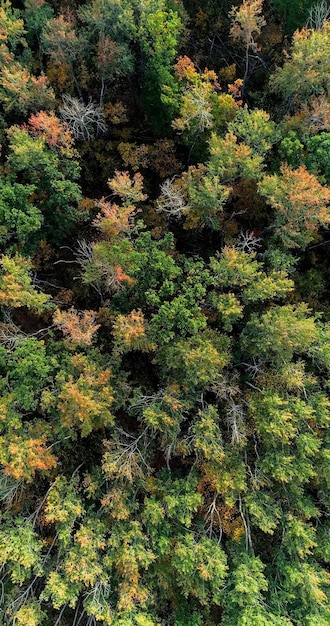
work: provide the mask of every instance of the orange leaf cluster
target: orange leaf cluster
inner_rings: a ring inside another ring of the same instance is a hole
[[[241,79],[237,79],[234,83],[230,84],[228,84],[228,91],[231,96],[235,99],[237,105],[241,106],[243,103],[242,98],[241,100],[243,82],[245,82]]]
[[[58,149],[62,154],[70,157],[74,154],[72,148],[74,141],[74,139],[70,130],[65,122],[61,122],[57,116],[53,112],[47,113],[44,111],[40,111],[36,114],[32,114],[28,123],[28,129],[31,134],[37,137],[42,137],[52,150]]]
[[[117,195],[130,203],[133,203],[143,201],[147,199],[147,195],[143,193],[142,189],[143,187],[143,176],[139,173],[135,173],[132,180],[128,171],[122,172],[116,170],[113,178],[108,180],[108,185],[113,192]]]
[[[287,247],[306,246],[311,239],[310,233],[314,233],[319,225],[326,225],[330,223],[330,188],[322,186],[314,175],[309,173],[304,165],[293,171],[288,165],[281,165],[281,177],[274,175],[265,177],[259,186],[260,191],[267,199],[270,205],[276,210],[275,231],[278,235],[285,238]]]
[[[187,55],[179,57],[178,61],[174,66],[177,74],[180,80],[186,79],[190,82],[194,82],[194,81],[198,76],[195,66],[191,59]]]
[[[100,211],[93,223],[94,226],[100,229],[103,234],[108,237],[112,237],[120,234],[121,233],[129,233],[132,229],[134,223],[133,219],[136,213],[136,208],[132,205],[120,207],[116,204],[112,204],[106,201],[103,197],[97,205],[100,209]]]
[[[78,312],[72,307],[67,311],[61,311],[57,309],[53,317],[54,322],[67,338],[70,343],[77,345],[91,345],[95,334],[100,326],[100,324],[96,324],[96,313],[92,310],[86,310],[82,312]]]
[[[134,285],[135,281],[129,275],[125,273],[120,265],[115,266],[114,275],[114,285],[118,287],[119,283],[125,282],[130,285]]]
[[[56,467],[57,460],[45,446],[46,442],[46,437],[41,437],[36,439],[32,438],[25,440],[19,436],[14,436],[12,440],[3,452],[1,460],[4,466],[4,473],[11,476],[17,480],[25,479],[29,482],[32,480],[37,470],[45,471]]]
[[[145,336],[145,324],[143,312],[140,310],[134,310],[128,315],[119,315],[114,324],[113,333],[117,341],[119,341],[129,348],[134,348],[139,347],[140,339]]]
[[[211,82],[215,83],[218,89],[220,89],[220,85],[217,83],[218,77],[215,71],[211,70],[205,69],[203,73],[197,71],[194,64],[189,57],[185,55],[186,56],[181,56],[175,66],[174,66],[177,74],[180,80],[184,80],[184,79],[193,84],[195,84],[201,81]]]
[[[35,77],[29,73],[27,69],[23,67],[17,62],[10,63],[10,58],[8,64],[2,67],[0,75],[0,81],[1,87],[5,90],[3,94],[3,100],[7,109],[16,107],[22,110],[30,108],[47,108],[54,105],[54,93],[48,86],[48,81],[46,76],[42,75]]]
[[[61,391],[59,397],[58,409],[62,415],[62,425],[68,427],[73,427],[78,426],[81,430],[81,436],[86,436],[93,430],[109,425],[113,421],[113,417],[109,411],[109,407],[113,400],[111,390],[108,385],[111,375],[110,369],[102,370],[98,369],[94,364],[90,364],[85,356],[77,354],[72,357],[72,363],[78,374],[81,372],[79,376],[74,375],[70,375],[68,381],[64,383]]]

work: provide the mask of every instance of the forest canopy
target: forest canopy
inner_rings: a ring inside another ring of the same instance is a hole
[[[0,22],[0,626],[328,626],[330,571],[330,299],[329,247],[330,200],[330,6],[328,0],[204,0],[0,0]]]

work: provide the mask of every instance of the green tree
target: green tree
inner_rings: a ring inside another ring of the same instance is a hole
[[[80,172],[78,161],[62,153],[61,146],[57,150],[48,146],[45,138],[41,135],[34,137],[25,129],[14,126],[8,131],[9,137],[9,155],[7,161],[7,166],[10,173],[10,179],[14,184],[14,189],[20,189],[14,182],[17,178],[25,185],[34,187],[33,201],[35,206],[43,217],[43,225],[38,234],[39,239],[45,236],[52,241],[60,241],[73,226],[79,215],[77,205],[81,198],[81,191],[76,181]]]
[[[43,222],[43,218],[40,210],[34,205],[32,200],[35,189],[35,185],[24,185],[4,179],[0,180],[0,202],[1,236],[3,244],[8,251],[12,248],[25,249],[29,249],[31,235],[36,232],[41,228]]]
[[[272,77],[271,86],[271,91],[280,94],[286,102],[290,101],[292,108],[296,109],[314,96],[319,96],[325,94],[328,98],[328,78],[330,69],[329,42],[330,27],[327,21],[321,29],[316,31],[309,29],[304,29],[300,31],[296,31],[293,37],[293,43],[291,57],[284,64],[282,68],[278,68]]]
[[[136,36],[137,28],[135,21],[134,8],[133,3],[126,1],[121,3],[111,0],[93,0],[79,9],[79,16],[83,26],[83,36],[85,40],[85,47],[89,52],[86,58],[90,57],[90,50],[94,49],[94,65],[101,81],[100,100],[102,104],[105,93],[107,82],[112,81],[117,77],[129,75],[134,69],[134,58],[131,47]]]

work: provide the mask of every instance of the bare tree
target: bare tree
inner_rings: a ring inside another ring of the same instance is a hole
[[[321,30],[325,22],[330,19],[330,6],[328,0],[322,0],[311,7],[308,18],[306,24],[308,28],[315,30]]]
[[[174,177],[170,179],[166,179],[162,185],[160,186],[161,194],[157,201],[156,206],[156,211],[165,213],[169,216],[180,218],[185,210],[187,210],[187,206],[183,195],[181,191],[175,183]]]
[[[67,123],[74,136],[78,140],[90,141],[106,132],[107,128],[102,110],[100,106],[91,100],[86,104],[80,99],[79,99],[66,94],[62,97],[63,103],[60,109],[61,119]]]
[[[236,445],[240,446],[245,443],[246,439],[245,416],[243,403],[239,404],[232,400],[231,400],[226,411],[226,421],[228,429],[231,434],[231,445],[235,446]]]
[[[238,238],[237,242],[235,244],[235,248],[243,252],[250,253],[255,252],[257,248],[261,248],[261,238],[257,237],[253,231],[241,231]]]

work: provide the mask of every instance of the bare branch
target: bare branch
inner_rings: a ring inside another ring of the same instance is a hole
[[[102,110],[100,106],[91,100],[86,104],[81,100],[67,94],[62,97],[63,104],[60,108],[60,114],[62,119],[67,123],[75,138],[81,141],[90,141],[106,132],[107,128]]]
[[[158,212],[162,212],[174,217],[180,218],[185,210],[188,208],[182,193],[178,186],[174,184],[175,177],[165,180],[163,184],[160,186],[161,194],[157,201],[155,210]]]
[[[311,7],[308,18],[306,23],[307,27],[316,30],[321,30],[323,27],[325,22],[330,19],[330,6],[327,0],[322,0]]]

